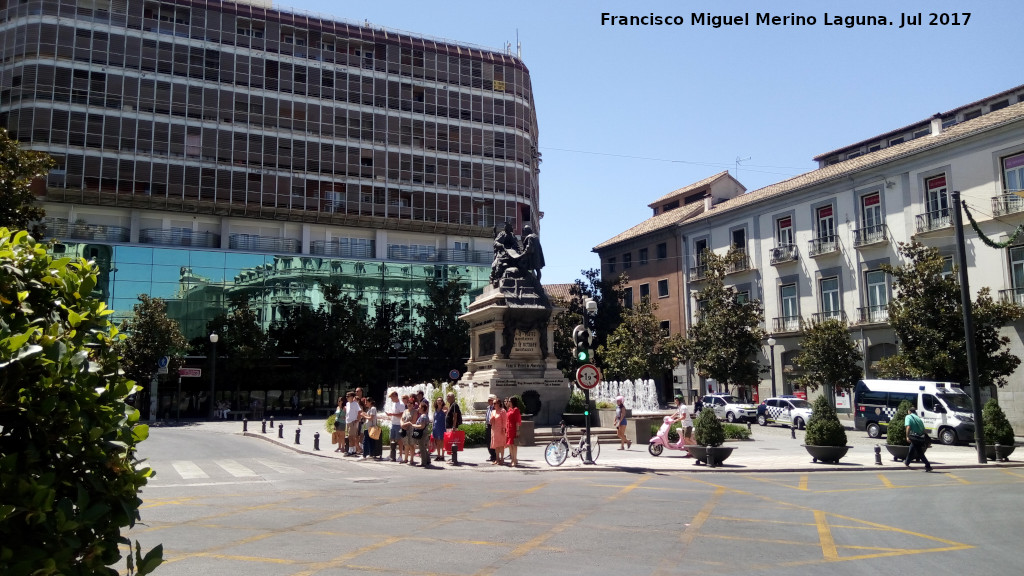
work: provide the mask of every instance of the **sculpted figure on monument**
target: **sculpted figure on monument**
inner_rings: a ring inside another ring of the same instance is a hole
[[[539,287],[541,278],[541,270],[545,264],[542,248],[539,238],[530,225],[525,225],[523,229],[522,243],[523,249],[523,253],[520,262],[520,268],[532,272]]]
[[[493,244],[494,256],[490,278],[492,285],[496,288],[500,280],[505,274],[506,270],[510,268],[517,267],[521,254],[521,248],[518,240],[513,233],[513,228],[511,222],[505,221],[503,230],[495,235],[495,239]]]

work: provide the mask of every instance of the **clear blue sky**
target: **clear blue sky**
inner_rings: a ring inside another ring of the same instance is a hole
[[[1005,0],[969,1],[763,1],[523,0],[516,2],[379,0],[375,2],[339,2],[335,0],[276,0],[274,4],[497,49],[518,38],[532,78],[540,128],[542,239],[547,265],[542,276],[545,283],[572,282],[582,269],[599,266],[592,247],[651,216],[647,204],[668,192],[727,169],[751,191],[815,168],[814,156],[911,123],[1024,83],[1018,67],[1024,50],[1019,39],[1024,3]],[[684,26],[601,26],[601,12],[625,15],[681,15],[687,20]],[[920,12],[927,24],[929,12],[972,13],[966,25],[899,27],[900,15]],[[716,27],[690,25],[692,12],[724,15],[750,12],[750,26]],[[895,25],[863,27],[824,26],[825,14],[845,16],[886,15]],[[757,12],[814,16],[818,24],[807,26],[755,26]]]

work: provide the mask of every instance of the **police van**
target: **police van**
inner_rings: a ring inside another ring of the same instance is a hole
[[[973,403],[970,396],[963,391],[958,383],[946,382],[880,380],[860,380],[855,386],[853,396],[854,421],[856,430],[866,430],[869,437],[878,439],[903,400],[909,401],[923,421],[928,432],[944,444],[950,445],[962,441],[969,441],[974,435]],[[896,425],[902,428],[903,422]]]

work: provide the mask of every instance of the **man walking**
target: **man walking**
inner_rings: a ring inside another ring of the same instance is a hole
[[[919,458],[925,463],[925,472],[931,472],[932,468],[928,460],[925,455],[925,450],[927,447],[928,439],[923,421],[916,413],[910,412],[905,418],[905,425],[906,437],[909,443],[909,449],[904,462],[906,467],[910,469],[910,462]]]

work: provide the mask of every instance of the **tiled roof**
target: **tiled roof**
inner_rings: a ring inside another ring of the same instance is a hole
[[[916,127],[931,123],[931,117],[882,134],[848,145],[833,150],[816,156],[812,160],[819,161],[838,152],[859,147],[868,143],[887,138],[902,133],[906,132]],[[1024,89],[1024,84],[1001,92],[967,104],[959,106],[951,110],[939,113],[935,116],[946,118],[980,105],[988,101],[1004,96],[1009,96]]]
[[[592,249],[596,252],[603,248],[662,229],[669,228],[703,211],[705,202],[697,202],[692,204],[683,206],[654,216],[606,241],[599,244]]]
[[[550,301],[551,300],[557,300],[567,302],[572,299],[571,289],[576,285],[571,283],[569,284],[547,284],[542,286]]]
[[[673,191],[664,195],[648,205],[651,208],[660,203],[677,196],[681,196],[705,186],[707,186],[728,175],[728,171],[726,170],[710,177]]]
[[[795,177],[748,193],[728,200],[714,206],[709,211],[699,214],[701,218],[712,216],[734,210],[752,203],[799,190],[811,186],[843,178],[861,171],[919,153],[991,130],[1024,120],[1024,103],[1018,103],[1008,107],[953,126],[934,136],[925,136],[799,175]],[[693,214],[686,221],[692,221],[697,214]]]

